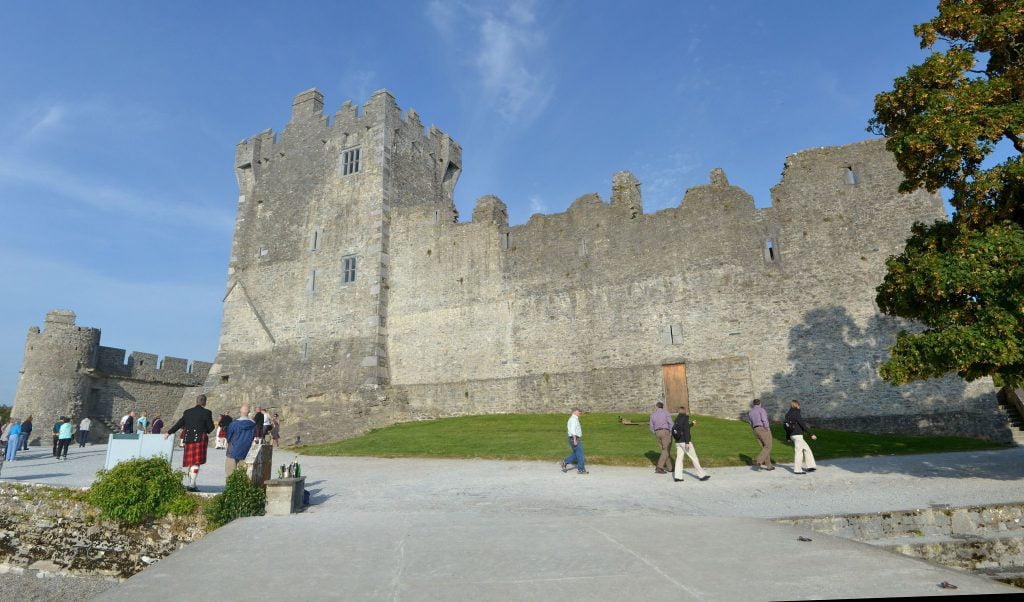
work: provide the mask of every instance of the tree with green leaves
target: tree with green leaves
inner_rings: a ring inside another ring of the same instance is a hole
[[[895,80],[893,90],[878,95],[868,130],[884,136],[904,177],[900,191],[949,189],[955,213],[950,221],[915,225],[903,254],[887,259],[887,275],[877,290],[877,304],[884,313],[914,320],[924,325],[920,331],[900,332],[880,375],[896,385],[955,372],[968,381],[990,375],[1008,384],[1024,384],[1024,164],[1020,161],[1024,143],[1024,0],[940,0],[937,17],[914,28],[923,48],[932,50],[926,60]]]

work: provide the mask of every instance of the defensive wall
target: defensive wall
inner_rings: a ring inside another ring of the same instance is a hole
[[[333,118],[323,115],[323,96],[313,89],[296,96],[290,121],[280,136],[268,130],[238,145],[236,169],[240,192],[217,359],[204,386],[214,411],[230,411],[244,400],[280,411],[286,440],[316,441],[346,436],[395,421],[475,413],[565,411],[575,404],[591,410],[643,411],[665,395],[699,413],[738,418],[756,396],[777,416],[789,399],[800,399],[813,423],[874,432],[950,433],[1009,438],[1005,417],[998,410],[991,380],[966,383],[953,376],[895,388],[876,375],[898,329],[916,327],[879,313],[873,299],[888,257],[900,251],[913,223],[946,219],[941,198],[928,192],[897,193],[901,176],[881,139],[808,150],[787,157],[781,182],[771,190],[771,207],[760,208],[720,170],[713,170],[709,182],[687,190],[679,206],[645,214],[640,183],[627,171],[615,175],[609,202],[594,193],[581,196],[564,213],[534,216],[525,224],[509,226],[505,204],[495,196],[481,197],[469,222],[459,223],[451,197],[462,165],[460,146],[434,126],[425,131],[414,110],[402,113],[390,92],[378,90],[361,111],[347,101]],[[194,395],[187,394],[178,410],[191,405]]]
[[[42,330],[36,325],[29,329],[12,415],[22,420],[31,414],[34,419],[33,441],[48,441],[49,427],[60,415],[69,416],[75,425],[87,415],[93,421],[90,437],[98,441],[119,421],[120,417],[132,410],[152,418],[159,415],[172,421],[182,395],[205,382],[211,363],[167,356],[162,359],[157,354],[134,352],[100,345],[101,331],[96,328],[77,326],[74,312],[67,310],[53,310],[47,313]]]

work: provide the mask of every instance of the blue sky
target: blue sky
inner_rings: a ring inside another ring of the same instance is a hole
[[[104,345],[210,361],[215,354],[237,191],[232,168],[235,143],[266,128],[283,129],[294,94],[314,86],[325,94],[325,111],[332,113],[348,98],[361,105],[375,89],[390,88],[403,109],[413,108],[463,146],[463,172],[455,194],[459,212],[468,218],[477,197],[493,193],[507,202],[512,223],[523,223],[534,213],[559,213],[580,195],[595,191],[608,198],[612,174],[627,168],[641,180],[646,211],[677,205],[688,187],[706,182],[710,168],[721,166],[764,207],[787,155],[812,146],[843,144],[870,137],[865,131],[875,94],[890,88],[893,78],[924,57],[911,28],[935,14],[935,0],[671,2],[572,1],[274,2],[5,2],[0,27],[0,278],[0,404],[13,400],[26,332],[52,308],[74,309],[81,324],[102,328]]]

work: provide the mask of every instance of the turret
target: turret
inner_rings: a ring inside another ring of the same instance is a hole
[[[100,329],[75,326],[76,314],[69,310],[52,310],[47,314],[42,331],[36,325],[29,329],[12,415],[23,420],[31,414],[36,425],[51,423],[64,414],[76,422],[87,413],[90,392],[93,381],[91,374],[94,369],[100,337]],[[38,440],[38,434],[48,432],[43,426],[37,426],[33,431],[34,442]]]

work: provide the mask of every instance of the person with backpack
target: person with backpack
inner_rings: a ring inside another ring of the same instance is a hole
[[[794,474],[805,474],[816,471],[816,464],[812,451],[804,439],[804,435],[810,435],[812,440],[816,440],[816,436],[810,432],[809,428],[802,418],[799,401],[793,399],[790,403],[790,409],[785,416],[784,425],[788,439],[792,441],[794,448]]]
[[[702,468],[691,440],[691,425],[696,423],[691,423],[688,414],[680,412],[675,421],[672,428],[672,435],[676,443],[676,457],[674,467],[674,481],[679,482],[683,481],[684,454],[689,457],[693,464],[700,481],[706,481],[711,478]]]

